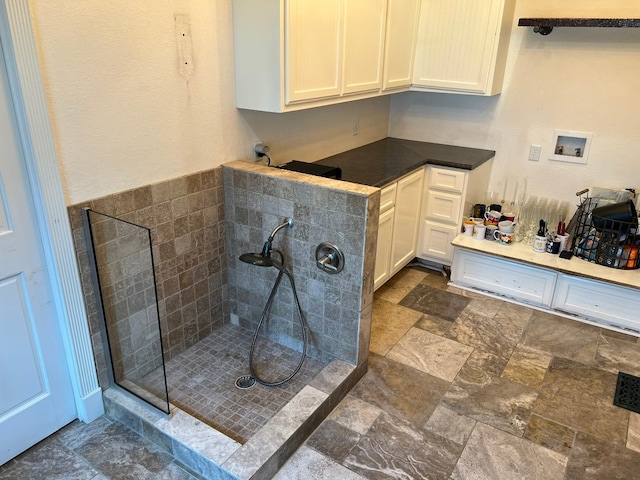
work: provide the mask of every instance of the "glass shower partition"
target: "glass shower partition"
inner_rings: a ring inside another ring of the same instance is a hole
[[[104,351],[111,366],[109,373],[113,382],[166,414],[170,414],[161,327],[159,319],[154,265],[150,230],[142,226],[85,208],[83,214],[90,263],[93,265],[93,282],[108,344]]]

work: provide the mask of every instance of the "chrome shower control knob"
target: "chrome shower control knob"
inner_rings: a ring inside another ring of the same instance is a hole
[[[316,266],[327,273],[336,274],[342,271],[345,262],[344,255],[340,249],[334,244],[330,242],[323,242],[317,246],[316,253],[315,252],[316,260]]]

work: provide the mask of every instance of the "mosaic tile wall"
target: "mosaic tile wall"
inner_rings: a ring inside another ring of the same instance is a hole
[[[302,308],[306,315],[310,333],[309,356],[325,361],[337,358],[356,365],[366,359],[368,354],[379,205],[379,189],[240,162],[232,162],[223,166],[229,293],[229,307],[232,321],[251,329],[256,328],[277,275],[277,269],[249,265],[238,260],[239,255],[246,252],[259,252],[271,231],[287,217],[293,218],[294,227],[281,230],[273,243],[274,247],[284,251],[286,263],[292,271]],[[301,333],[291,289],[287,280],[283,279],[267,324],[262,327],[271,339],[297,350],[301,349]],[[345,253],[345,268],[340,274],[331,275],[316,268],[315,253],[317,245],[327,240],[338,245]]]
[[[104,352],[105,344],[98,318],[81,217],[81,208],[85,207],[151,229],[159,311],[166,359],[170,359],[208,335],[216,325],[222,324],[228,316],[226,303],[227,295],[224,229],[224,199],[222,181],[222,168],[218,168],[103,197],[68,207],[79,265],[100,384],[104,386],[109,384]]]

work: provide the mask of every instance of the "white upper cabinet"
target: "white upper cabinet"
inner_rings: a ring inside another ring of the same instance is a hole
[[[420,7],[420,0],[388,0],[386,33],[384,59],[383,90],[406,89],[411,86],[413,70],[414,57]]]
[[[236,86],[236,106],[242,108],[275,112],[281,112],[337,103],[358,98],[366,98],[381,94],[386,26],[387,0],[233,0],[233,19]]]
[[[420,15],[412,89],[416,90],[488,95],[497,95],[501,90],[515,4],[515,0],[422,0]]]
[[[306,1],[302,0],[288,0],[286,4],[285,30],[284,34],[285,46],[284,66],[286,73],[286,89],[287,103],[303,101],[340,95],[342,70],[341,53],[342,20],[343,0]]]
[[[342,94],[348,94],[366,92],[379,92],[382,85],[382,78],[387,0],[344,0],[343,54],[342,58],[343,84]]]

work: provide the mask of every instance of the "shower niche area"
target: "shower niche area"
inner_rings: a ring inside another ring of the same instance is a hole
[[[379,203],[378,189],[241,162],[232,162],[221,167],[97,199],[69,207],[99,380],[103,390],[107,414],[163,447],[204,478],[270,478],[366,371],[373,297],[373,274]],[[304,349],[293,289],[288,281],[283,281],[274,295],[272,288],[279,272],[277,267],[262,268],[240,259],[242,253],[264,251],[265,240],[285,218],[292,218],[292,225],[272,237],[273,246],[295,280],[296,296],[306,319],[307,349],[301,369],[288,381],[279,386],[237,385],[238,378],[249,374],[249,351],[255,348],[255,372],[265,379],[285,378],[296,369]],[[344,270],[331,275],[316,266],[315,251],[322,242],[332,242],[344,251]],[[272,294],[269,316],[254,339],[261,315]],[[155,408],[142,408],[139,399],[151,403]]]

